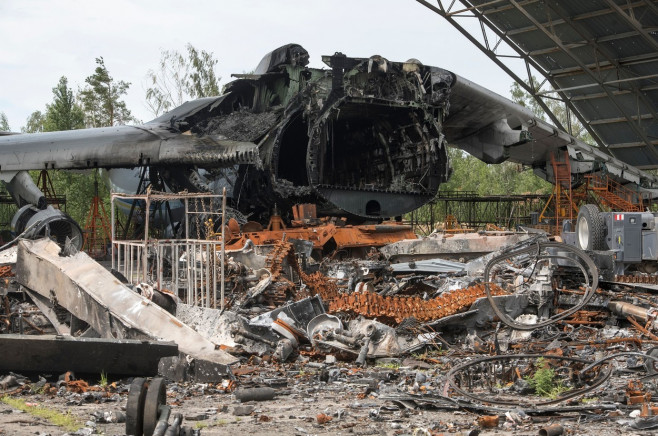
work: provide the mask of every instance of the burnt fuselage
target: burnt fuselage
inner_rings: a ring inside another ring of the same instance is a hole
[[[402,215],[420,206],[432,198],[450,173],[445,140],[442,131],[442,122],[447,113],[449,92],[454,76],[446,70],[424,66],[417,61],[391,62],[379,56],[368,58],[349,58],[339,53],[322,58],[331,69],[308,68],[301,47],[292,45],[279,50],[297,49],[293,54],[268,54],[255,74],[241,75],[226,86],[226,94],[207,111],[184,120],[191,132],[200,135],[218,135],[229,140],[257,143],[262,166],[238,165],[231,169],[236,178],[228,177],[226,170],[211,170],[200,175],[192,171],[190,179],[212,184],[213,177],[225,180],[222,185],[228,184],[234,207],[246,213],[269,212],[276,203],[283,212],[287,205],[302,201],[319,203],[328,211],[375,219]]]

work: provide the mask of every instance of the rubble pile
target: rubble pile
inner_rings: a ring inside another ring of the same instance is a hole
[[[341,397],[348,400],[320,410],[295,431],[301,434],[319,428],[329,431],[380,423],[396,433],[432,434],[490,428],[557,434],[582,424],[604,420],[640,430],[658,428],[654,402],[658,364],[658,297],[651,284],[605,281],[588,254],[572,246],[549,241],[542,235],[528,238],[463,264],[434,259],[435,267],[426,269],[418,259],[396,265],[379,253],[369,253],[364,259],[322,259],[319,263],[288,241],[227,252],[224,301],[218,309],[190,299],[167,289],[166,283],[134,286],[95,272],[80,252],[66,258],[47,257],[53,247],[46,242],[20,242],[17,262],[0,266],[3,276],[3,333],[34,335],[57,332],[64,326],[74,335],[111,339],[174,340],[181,354],[175,355],[164,349],[158,373],[177,383],[168,385],[169,396],[180,397],[162,421],[180,430],[185,416],[173,414],[175,406],[183,404],[196,386],[220,404],[233,405],[233,412],[220,405],[206,419],[218,421],[218,415],[254,417],[263,426],[273,421],[261,404],[318,401],[325,396]],[[432,413],[466,413],[469,419],[458,424],[431,420]],[[100,306],[92,312],[109,314],[107,324],[79,302],[92,299]],[[40,290],[40,276],[46,271],[55,280]],[[94,286],[104,286],[111,300],[95,294]],[[203,340],[194,346],[184,342],[192,333]],[[40,273],[29,270],[34,258],[39,259]],[[73,385],[64,390],[47,390],[52,395],[64,395]],[[180,324],[174,335],[164,326]],[[165,302],[172,314],[156,306]],[[214,344],[215,352],[202,344]],[[97,371],[112,372],[112,366]]]

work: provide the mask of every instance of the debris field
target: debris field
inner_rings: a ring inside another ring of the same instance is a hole
[[[346,245],[330,253],[323,253],[327,246],[289,237],[270,223],[256,244],[250,239],[237,249],[227,240],[224,260],[216,246],[188,244],[184,249],[160,248],[142,258],[133,252],[113,269],[74,249],[68,251],[49,239],[23,240],[1,252],[2,316],[0,340],[6,352],[1,364],[2,427],[32,434],[221,434],[247,432],[254,434],[489,434],[651,434],[658,426],[658,404],[654,403],[658,365],[657,295],[648,275],[636,271],[610,278],[588,252],[537,233],[483,232],[468,235],[436,233],[422,239],[400,239],[391,244],[387,236],[367,249]],[[23,419],[40,406],[68,412],[78,424],[67,430],[40,419]],[[298,223],[307,233],[326,231],[328,223]],[[136,270],[145,265],[148,273],[136,284],[128,263]],[[244,227],[232,225],[233,240],[246,240]],[[378,231],[400,233],[399,223],[383,223]],[[211,278],[223,277],[222,293]],[[14,401],[29,405],[21,411]]]

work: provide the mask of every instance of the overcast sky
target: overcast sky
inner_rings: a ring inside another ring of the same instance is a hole
[[[44,109],[52,100],[52,89],[63,74],[75,90],[84,85],[84,79],[93,73],[96,57],[102,56],[113,79],[132,83],[125,100],[133,115],[144,122],[153,118],[144,103],[146,72],[157,67],[161,50],[183,50],[187,43],[212,53],[218,61],[217,72],[222,78],[222,85],[231,80],[230,74],[253,70],[264,54],[281,45],[293,42],[304,46],[310,54],[310,66],[323,67],[321,56],[339,51],[353,57],[368,57],[377,53],[395,62],[417,57],[423,64],[438,66],[454,72],[507,97],[512,80],[463,36],[439,16],[413,0],[244,0],[224,1],[116,0],[108,1],[86,0],[0,0],[0,111],[7,115],[11,129],[18,132],[33,111]]]

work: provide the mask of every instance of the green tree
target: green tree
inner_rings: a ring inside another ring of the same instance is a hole
[[[556,117],[564,127],[571,126],[571,135],[591,145],[596,146],[596,143],[588,132],[571,111],[567,110],[565,103],[558,99],[554,98],[543,98],[544,103]],[[511,97],[514,102],[530,109],[534,114],[550,124],[553,124],[548,117],[543,109],[532,95],[527,92],[515,81],[510,89]],[[550,95],[551,87],[547,87],[546,91],[539,88],[538,92],[544,91],[545,95]],[[533,77],[532,82],[538,83],[537,79]],[[530,84],[531,82],[525,82]]]
[[[69,88],[67,78],[62,76],[56,86],[52,88],[53,96],[52,102],[46,105],[45,113],[36,109],[27,120],[26,125],[20,130],[25,133],[32,133],[78,129],[84,128],[84,114],[82,109],[76,101],[73,91]],[[54,190],[59,195],[63,195],[67,198],[66,212],[82,226],[94,194],[94,172],[81,173],[68,171],[49,171]],[[100,183],[99,188],[100,194],[106,204],[109,204],[109,192],[104,185]],[[31,175],[35,180],[39,177],[40,171],[30,171]]]
[[[85,125],[88,127],[103,127],[124,124],[134,120],[124,101],[120,98],[127,93],[130,83],[122,81],[116,81],[111,77],[102,57],[98,57],[96,61],[97,66],[93,75],[89,76],[84,80],[87,84],[85,88],[80,91],[80,98],[85,118]]]
[[[53,102],[47,106],[44,123],[44,131],[54,131],[80,129],[85,127],[84,120],[84,113],[80,105],[76,103],[73,92],[68,86],[68,81],[66,77],[62,76],[57,85],[52,89],[53,93]]]
[[[188,91],[193,98],[199,98],[220,95],[219,80],[215,73],[214,68],[218,61],[213,58],[213,54],[205,51],[197,51],[190,43],[187,46],[188,55],[191,68],[189,73]]]
[[[21,127],[21,132],[26,133],[37,133],[45,131],[45,116],[40,110],[36,110],[27,118],[25,127]]]
[[[441,191],[462,191],[473,192],[479,195],[531,194],[542,194],[550,192],[552,185],[534,175],[532,169],[513,162],[505,162],[501,164],[487,164],[471,155],[457,148],[451,148],[448,153],[453,169],[453,173],[449,181],[441,185]]]
[[[146,100],[149,110],[156,116],[168,111],[190,99],[212,96],[220,94],[219,78],[215,72],[215,67],[218,61],[214,59],[213,54],[203,50],[199,51],[190,44],[186,44],[187,56],[175,50],[163,50],[158,68],[147,72],[147,82],[149,86],[146,91]]]
[[[4,112],[0,112],[0,131],[11,131],[6,115]]]

